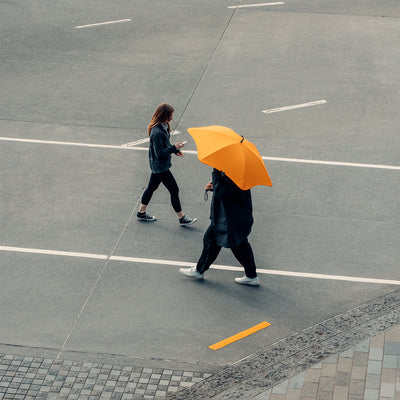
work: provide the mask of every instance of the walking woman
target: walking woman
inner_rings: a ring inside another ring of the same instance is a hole
[[[148,133],[150,138],[149,153],[149,159],[151,174],[149,183],[143,194],[137,215],[137,219],[144,221],[151,222],[157,219],[147,212],[147,207],[154,193],[162,182],[170,194],[172,206],[177,214],[181,226],[186,226],[191,225],[198,220],[195,218],[191,218],[183,213],[179,197],[179,189],[175,179],[170,170],[172,165],[171,160],[172,152],[180,157],[184,156],[181,150],[185,143],[179,142],[173,145],[170,142],[170,134],[171,130],[170,123],[173,117],[174,109],[170,104],[163,103],[158,106],[148,126]]]

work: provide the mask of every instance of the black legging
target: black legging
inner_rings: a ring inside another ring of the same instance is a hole
[[[203,250],[196,267],[198,272],[203,273],[208,270],[217,257],[222,247],[217,244],[214,230],[211,224],[204,235],[203,242]],[[256,268],[253,251],[246,237],[240,244],[240,245],[231,249],[235,257],[244,268],[246,276],[250,278],[254,278],[257,276],[256,272]]]
[[[170,193],[171,201],[172,206],[177,213],[182,211],[181,205],[179,197],[179,189],[177,184],[170,170],[156,174],[152,172],[148,186],[144,192],[141,200],[142,204],[147,206],[151,199],[153,194],[157,189],[161,182],[167,188]]]

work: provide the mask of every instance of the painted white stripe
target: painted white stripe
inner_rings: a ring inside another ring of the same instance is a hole
[[[51,250],[38,249],[4,246],[0,246],[0,251],[5,251],[21,253],[41,254],[48,255],[62,256],[97,259],[135,263],[165,265],[185,267],[192,267],[196,265],[196,263],[170,260],[142,258],[136,257],[114,256],[107,257],[107,255],[86,253],[70,252]],[[257,273],[262,274],[306,278],[328,280],[345,281],[352,282],[378,284],[400,285],[400,280],[394,280],[356,277],[352,276],[329,275],[321,274],[296,272],[279,270],[257,269]],[[231,271],[243,271],[243,267],[220,265],[212,265],[212,269]]]
[[[149,142],[149,138],[142,138],[144,139],[135,140],[137,141],[129,142],[127,143],[122,145],[122,147],[131,147],[136,145],[145,143]]]
[[[400,170],[400,166],[381,165],[377,164],[367,164],[353,163],[345,162],[325,161],[319,160],[297,159],[288,158],[266,157],[261,157],[265,160],[286,162],[303,163],[314,164],[325,165],[344,166],[348,167],[369,168],[379,169],[396,170]]]
[[[122,147],[130,147],[145,143],[149,142],[149,137],[141,139],[131,142],[127,143],[122,145]],[[181,133],[180,131],[174,130],[171,134],[171,136],[176,135]]]
[[[400,281],[398,280],[379,279],[371,278],[366,278],[350,276],[331,275],[311,273],[307,273],[287,271],[275,270],[257,269],[257,273],[275,275],[295,277],[309,278],[313,279],[332,280],[353,282],[377,284],[400,285]]]
[[[353,167],[379,169],[394,170],[400,170],[400,166],[354,163],[344,162],[328,161],[304,159],[270,157],[262,156],[264,160],[284,162],[303,163],[325,165]],[[149,148],[128,146],[128,144],[119,146],[113,145],[91,144],[86,143],[64,142],[29,139],[14,138],[4,137],[0,137],[0,141],[6,141],[41,144],[60,145],[74,146],[94,148],[99,148],[123,150],[127,150],[148,151]],[[197,155],[197,151],[183,149],[185,154],[190,154]]]
[[[155,259],[143,258],[134,257],[116,256],[112,256],[111,255],[110,260],[115,261],[119,261],[135,263],[155,264],[162,265],[170,265],[184,267],[191,267],[196,265],[196,263],[168,260]]]
[[[75,26],[76,29],[78,29],[90,27],[105,25],[121,23],[126,22],[132,22],[132,19],[124,19],[120,20],[108,21],[104,22],[91,24],[78,26]]]
[[[262,112],[267,114],[290,110],[295,109],[313,106],[319,105],[327,103],[327,101],[325,100],[320,100],[318,101],[314,101],[306,103],[301,104],[293,105],[282,107],[271,109],[263,110]]]
[[[244,8],[255,7],[264,6],[279,5],[286,4],[283,2],[271,2],[269,3],[265,3],[251,4],[243,5],[233,6],[229,6],[227,7],[231,9]]]
[[[27,143],[46,144],[57,145],[76,146],[81,147],[98,148],[126,150],[135,150],[148,151],[148,148],[135,147],[131,147],[112,145],[92,144],[86,143],[72,142],[68,142],[52,141],[44,140],[28,139],[18,138],[0,137],[0,141],[5,141],[20,142]]]
[[[0,246],[0,251],[5,251],[23,253],[41,254],[48,255],[64,256],[73,257],[84,258],[101,259],[105,260],[109,257],[106,255],[96,254],[76,252],[71,252],[52,250],[39,249],[27,248],[16,247],[6,246]]]

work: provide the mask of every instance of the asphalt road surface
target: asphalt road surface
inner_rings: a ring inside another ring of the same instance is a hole
[[[400,281],[400,166],[399,115],[400,11],[398,0],[371,1],[286,0],[282,3],[249,7],[244,2],[204,0],[88,1],[0,0],[0,202],[0,344],[58,351],[61,357],[70,352],[122,355],[146,361],[155,359],[214,367],[233,363],[282,338],[398,288]],[[221,268],[211,269],[203,282],[191,281],[178,272],[181,266],[196,262],[202,249],[202,236],[208,225],[210,201],[203,200],[204,185],[210,180],[211,169],[197,161],[195,145],[186,128],[216,124],[230,127],[254,143],[264,158],[274,186],[252,189],[255,224],[250,236],[261,281],[260,288],[238,286],[233,279],[243,274],[229,250],[223,250],[216,262]],[[145,225],[134,218],[149,175],[146,127],[155,109],[163,101],[175,106],[172,141],[188,140],[185,158],[174,158],[172,170],[178,182],[184,211],[200,220],[191,228],[179,227],[166,190],[160,186],[148,209],[159,221]],[[216,351],[208,347],[265,321],[272,325]]]

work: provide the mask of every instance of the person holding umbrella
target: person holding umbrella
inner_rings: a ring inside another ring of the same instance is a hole
[[[255,286],[259,286],[259,279],[257,275],[253,252],[247,238],[251,231],[253,220],[250,188],[259,185],[273,186],[262,158],[255,145],[229,128],[222,126],[215,125],[205,127],[189,128],[188,131],[197,144],[198,158],[203,163],[213,167],[212,182],[207,184],[206,190],[213,190],[210,219],[211,223],[204,235],[203,242],[203,250],[196,266],[191,268],[181,268],[180,272],[193,279],[203,279],[205,271],[207,271],[218,255],[222,247],[230,248],[238,261],[244,267],[245,275],[234,280],[238,283]]]
[[[179,219],[179,225],[184,226],[192,225],[198,220],[195,218],[191,218],[187,215],[183,213],[179,197],[179,189],[175,179],[170,170],[172,165],[171,160],[172,152],[180,157],[184,156],[181,150],[185,143],[180,141],[173,146],[170,142],[170,134],[171,130],[170,123],[173,117],[174,109],[170,104],[162,103],[157,108],[148,126],[148,132],[150,140],[149,151],[149,161],[151,172],[150,180],[146,189],[143,194],[137,215],[137,219],[142,221],[151,222],[156,221],[156,217],[150,215],[147,211],[147,207],[154,193],[162,182],[170,193],[171,203]]]
[[[230,248],[238,261],[244,267],[245,275],[239,278],[235,278],[235,283],[257,286],[259,285],[259,279],[256,272],[256,266],[252,249],[250,244],[247,238],[250,233],[253,222],[252,209],[252,203],[250,189],[246,190],[241,189],[223,172],[213,168],[212,181],[206,185],[206,191],[213,191],[210,216],[211,222],[203,237],[203,249],[196,267],[186,268],[181,268],[180,272],[191,278],[198,279],[203,279],[205,273],[210,267],[217,257],[222,247]]]

